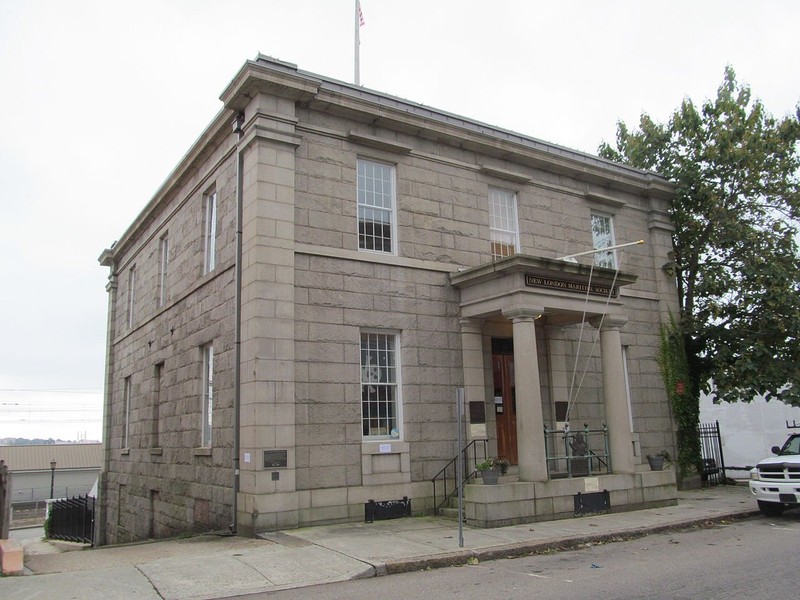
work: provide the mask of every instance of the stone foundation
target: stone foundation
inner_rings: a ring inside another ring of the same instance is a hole
[[[633,474],[603,475],[596,477],[561,479],[542,482],[520,482],[507,478],[496,485],[472,484],[465,486],[465,514],[467,523],[472,526],[489,528],[542,521],[570,518],[574,517],[574,498],[576,494],[609,490],[611,513],[661,506],[675,505],[677,501],[677,490],[674,470],[658,471],[640,471]]]

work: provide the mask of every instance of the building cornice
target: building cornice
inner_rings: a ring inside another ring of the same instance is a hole
[[[630,167],[402,99],[300,70],[293,64],[260,55],[255,59],[247,61],[220,95],[224,106],[187,152],[117,243],[101,254],[100,263],[111,267],[119,253],[127,249],[128,242],[157,218],[158,208],[218,146],[227,142],[233,145],[231,123],[257,94],[275,95],[306,105],[311,109],[340,114],[356,122],[346,137],[365,145],[380,146],[395,152],[413,152],[412,144],[398,140],[384,140],[375,134],[375,128],[380,127],[413,137],[454,145],[514,165],[514,169],[482,163],[475,167],[487,174],[517,182],[536,181],[535,173],[527,173],[525,167],[567,175],[576,180],[611,190],[627,191],[659,199],[668,199],[673,195],[675,187],[659,175]]]
[[[517,254],[494,262],[456,272],[450,272],[450,282],[454,287],[462,288],[505,276],[512,273],[521,273],[551,277],[560,275],[570,279],[587,280],[591,277],[592,281],[598,284],[621,286],[633,284],[638,279],[636,275],[604,268],[565,261],[521,254]]]

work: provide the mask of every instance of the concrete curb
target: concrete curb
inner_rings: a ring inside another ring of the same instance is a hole
[[[588,544],[618,542],[641,538],[650,535],[688,529],[712,526],[724,522],[741,520],[758,515],[759,511],[749,509],[717,516],[689,519],[668,524],[642,527],[634,527],[609,533],[586,535],[532,542],[518,542],[484,548],[458,551],[427,556],[412,557],[387,561],[381,565],[376,565],[376,576],[386,575],[455,566],[463,566],[471,563],[513,558],[546,553],[572,550]]]

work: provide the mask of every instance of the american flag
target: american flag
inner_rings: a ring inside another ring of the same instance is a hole
[[[361,7],[360,3],[361,2],[357,0],[357,8],[359,23],[360,27],[365,25],[365,21]]]

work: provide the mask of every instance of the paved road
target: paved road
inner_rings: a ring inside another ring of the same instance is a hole
[[[575,600],[631,600],[696,599],[753,600],[797,597],[799,559],[796,550],[800,532],[800,511],[789,511],[780,519],[760,517],[707,528],[651,536],[626,542],[588,546],[576,551],[509,560],[492,561],[476,565],[332,584],[309,588],[246,596],[250,599],[298,600],[312,597],[316,600],[373,600],[380,597],[393,597],[411,600],[421,598],[471,600],[505,599]]]

